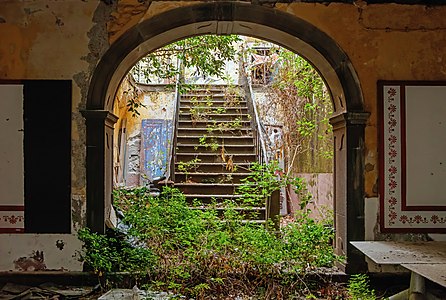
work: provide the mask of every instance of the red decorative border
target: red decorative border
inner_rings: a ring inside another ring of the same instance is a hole
[[[380,179],[380,220],[382,232],[432,232],[441,233],[446,232],[446,215],[442,211],[443,206],[434,207],[426,206],[412,206],[408,209],[405,201],[406,195],[406,175],[404,166],[406,165],[406,157],[405,144],[406,140],[405,129],[405,87],[409,85],[446,85],[446,82],[440,83],[379,81],[378,86],[379,104],[378,108],[379,112],[379,139],[380,143],[379,147]]]
[[[8,212],[12,213],[10,215],[6,215],[0,216],[0,222],[8,223],[12,225],[16,225],[22,224],[22,227],[4,227],[0,228],[0,233],[23,233],[25,232],[24,227],[24,216],[23,214],[24,210],[24,206],[16,205],[0,205],[0,212]]]
[[[406,91],[405,87],[416,85],[414,84],[404,84],[406,85],[401,85],[400,92],[401,97],[400,102],[400,108],[401,112],[400,116],[401,124],[401,139],[402,143],[401,154],[401,158],[402,166],[406,166],[407,162],[406,157],[406,104]],[[446,205],[442,206],[434,206],[412,205],[407,205],[406,190],[407,179],[406,174],[407,171],[405,167],[402,170],[402,176],[401,180],[402,188],[402,197],[401,210],[404,211],[446,211]],[[442,83],[438,85],[443,85]]]

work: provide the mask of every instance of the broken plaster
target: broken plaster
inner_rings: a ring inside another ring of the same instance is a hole
[[[14,265],[16,270],[21,271],[41,271],[46,269],[46,267],[44,259],[44,255],[43,251],[40,251],[36,250],[38,251],[33,251],[31,255],[27,257],[21,257],[16,260],[14,260]]]

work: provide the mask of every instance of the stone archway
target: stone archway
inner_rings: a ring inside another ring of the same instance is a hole
[[[335,171],[335,225],[336,231],[335,252],[348,258],[344,269],[348,272],[360,271],[364,266],[362,256],[356,252],[348,242],[354,240],[364,240],[364,126],[369,114],[364,111],[362,95],[358,79],[350,60],[334,40],[311,24],[294,16],[272,9],[246,3],[226,2],[215,2],[177,8],[137,24],[121,36],[105,53],[94,72],[89,91],[86,109],[83,113],[86,119],[87,131],[87,221],[89,227],[98,232],[103,232],[111,203],[112,181],[112,155],[113,128],[116,118],[112,113],[114,97],[121,81],[125,75],[138,60],[149,52],[177,40],[195,35],[208,34],[237,34],[251,36],[270,41],[299,53],[314,65],[324,79],[330,91],[334,109],[334,116],[330,119],[334,129]]]

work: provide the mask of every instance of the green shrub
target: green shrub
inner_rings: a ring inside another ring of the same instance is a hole
[[[373,300],[377,299],[375,295],[375,291],[372,289],[370,287],[368,276],[364,274],[355,274],[350,277],[348,284],[348,291],[350,299],[357,300]]]
[[[147,248],[133,246],[124,239],[108,235],[93,233],[87,228],[85,228],[78,231],[78,237],[83,243],[83,250],[79,258],[86,263],[87,267],[91,269],[100,276],[109,272],[148,272],[155,264],[156,259],[151,250]]]
[[[84,243],[83,260],[97,272],[126,271],[132,272],[139,271],[145,272],[150,279],[149,283],[156,288],[184,294],[202,299],[210,295],[233,296],[237,294],[253,295],[261,291],[272,295],[276,293],[283,295],[300,294],[304,283],[301,279],[307,271],[322,266],[332,266],[333,262],[337,259],[329,242],[333,237],[333,232],[325,227],[325,223],[310,219],[308,210],[295,217],[297,221],[281,228],[280,232],[268,231],[269,226],[253,223],[243,222],[243,217],[231,204],[227,204],[224,216],[219,216],[216,209],[201,210],[190,208],[183,194],[176,189],[165,187],[158,197],[152,197],[146,188],[115,191],[115,203],[125,214],[124,222],[129,225],[129,236],[143,242],[147,249],[133,248],[115,237],[108,237],[91,233],[87,230],[80,230],[79,237]]]

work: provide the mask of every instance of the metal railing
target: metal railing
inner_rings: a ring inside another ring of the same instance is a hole
[[[251,80],[249,77],[245,76],[243,80],[244,82],[243,87],[247,101],[249,111],[252,117],[254,116],[253,120],[252,128],[254,132],[256,151],[257,158],[259,163],[263,164],[267,164],[269,161],[267,155],[265,140],[266,140],[265,136],[266,132],[264,128],[260,119],[256,105],[256,101],[255,96],[253,92]]]
[[[176,158],[177,138],[177,134],[179,123],[180,103],[181,95],[180,90],[180,86],[182,79],[180,72],[177,76],[175,86],[175,90],[174,111],[173,130],[172,139],[170,153],[170,173],[168,177],[171,181],[175,182],[175,168]],[[178,66],[180,70],[182,64],[180,60],[178,60]]]
[[[255,94],[253,93],[252,84],[250,78],[244,75],[243,82],[244,82],[243,87],[247,101],[249,110],[251,115],[253,116],[252,121],[253,121],[252,128],[255,134],[256,155],[259,163],[264,164],[268,164],[269,160],[266,145],[266,131],[259,116],[256,103]],[[272,195],[265,199],[266,215],[266,220],[272,220],[275,228],[277,231],[279,228],[279,219],[276,217],[280,215],[280,191],[274,191]]]

